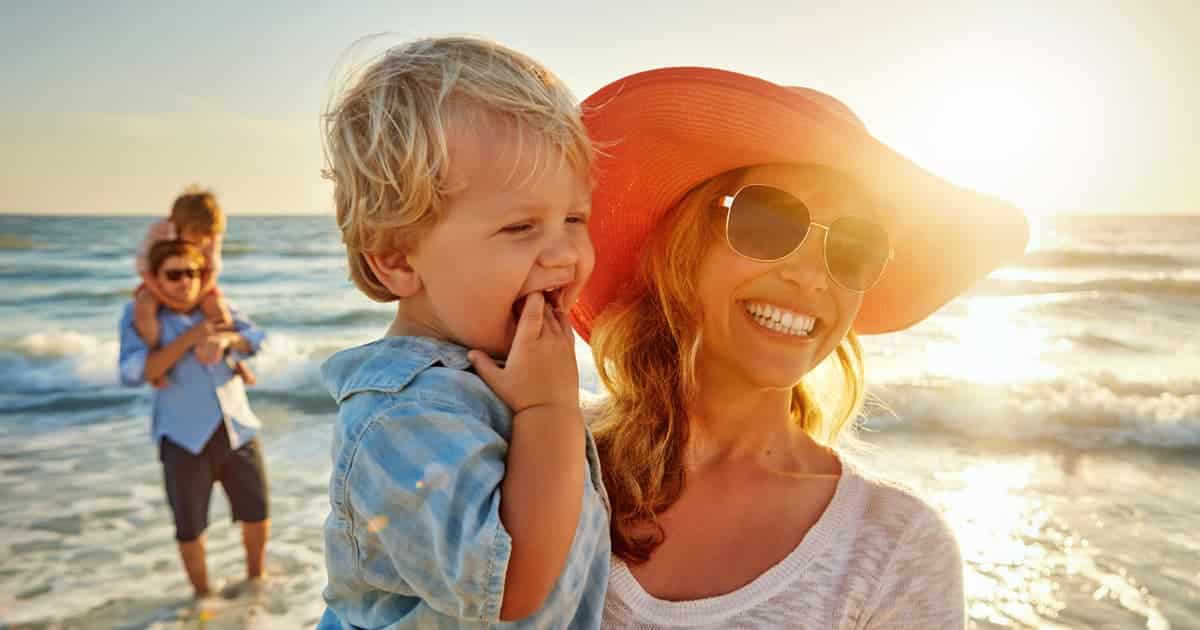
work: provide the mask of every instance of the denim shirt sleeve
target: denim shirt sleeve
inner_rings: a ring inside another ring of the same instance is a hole
[[[123,386],[136,387],[144,384],[144,371],[145,363],[149,353],[149,349],[134,327],[133,306],[131,302],[126,306],[119,323],[119,341],[120,345],[118,363],[119,380]]]
[[[259,327],[251,320],[231,305],[230,310],[235,329],[247,341],[250,346],[250,353],[231,352],[235,360],[239,360],[257,355],[266,337],[265,331]]]
[[[512,541],[499,518],[500,487],[508,443],[469,408],[449,402],[408,399],[380,413],[365,426],[346,475],[347,511],[361,576],[381,590],[414,595],[440,613],[461,619],[498,623]]]

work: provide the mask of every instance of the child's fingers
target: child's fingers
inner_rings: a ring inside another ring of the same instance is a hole
[[[562,332],[562,328],[561,323],[554,308],[551,304],[547,304],[545,308],[544,317],[544,329],[551,335],[555,337],[561,336]]]
[[[491,389],[498,390],[497,385],[501,376],[502,371],[492,358],[485,353],[477,350],[472,350],[468,352],[468,358],[477,373]]]
[[[570,319],[570,313],[566,310],[557,310],[555,313],[555,317],[557,321],[566,335],[573,337],[573,331]]]
[[[573,350],[573,334],[569,319],[569,315],[565,312],[556,310],[548,314],[546,328],[549,334],[553,336],[555,340],[561,343],[566,344]]]
[[[545,317],[545,300],[540,292],[535,292],[528,295],[520,315],[514,340],[514,348],[520,340],[535,340],[541,335]]]

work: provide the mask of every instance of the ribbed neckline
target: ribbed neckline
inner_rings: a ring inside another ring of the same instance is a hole
[[[646,592],[622,560],[614,557],[610,571],[609,590],[628,606],[636,618],[655,624],[670,626],[696,626],[719,623],[742,612],[752,609],[777,594],[802,573],[820,553],[836,545],[840,539],[852,533],[852,523],[861,519],[865,500],[864,481],[851,463],[839,454],[842,470],[833,496],[823,513],[797,546],[779,562],[739,589],[722,595],[695,600],[673,601],[659,599]]]

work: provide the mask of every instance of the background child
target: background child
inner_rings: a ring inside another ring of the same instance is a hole
[[[420,40],[390,49],[345,89],[325,118],[329,171],[352,280],[372,300],[398,302],[396,317],[383,339],[337,353],[322,366],[323,378],[340,407],[334,434],[329,516],[325,528],[328,607],[318,627],[458,627],[522,619],[518,627],[598,629],[610,558],[606,505],[595,448],[581,418],[573,336],[564,315],[592,271],[594,257],[588,234],[591,149],[574,99],[560,81],[531,58],[483,39],[455,37]],[[489,357],[506,358],[502,369]]]
[[[216,283],[221,267],[221,249],[226,223],[225,217],[212,192],[192,185],[174,201],[169,218],[151,223],[135,257],[136,268],[143,281],[135,293],[134,322],[136,330],[151,350],[158,346],[160,333],[157,317],[158,309],[171,299],[157,289],[157,285],[149,269],[147,255],[152,246],[159,242],[180,239],[196,245],[205,254],[206,262],[201,281],[199,305],[208,320],[222,327],[232,326],[233,320],[228,304]],[[246,384],[253,385],[256,381],[254,374],[244,362],[237,362],[233,368]],[[157,379],[153,386],[160,387],[166,383]],[[178,309],[187,306],[175,304]]]

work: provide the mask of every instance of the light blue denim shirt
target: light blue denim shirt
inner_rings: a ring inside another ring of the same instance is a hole
[[[219,426],[224,421],[233,449],[239,448],[254,437],[262,424],[250,408],[241,378],[236,376],[231,366],[245,356],[230,351],[225,360],[212,365],[204,365],[189,351],[167,372],[168,386],[154,391],[151,436],[156,445],[164,436],[194,454],[198,454]],[[144,385],[144,366],[150,350],[135,330],[133,319],[133,302],[126,305],[119,324],[120,338],[119,371],[120,381],[127,386]],[[158,317],[161,348],[205,319],[203,313],[198,309],[186,314],[160,307]],[[236,330],[249,342],[253,355],[260,348],[266,335],[263,331],[231,307]]]
[[[330,490],[331,511],[324,526],[328,584],[324,592],[327,607],[318,629],[486,628],[598,629],[610,566],[608,511],[594,441],[586,435],[587,474],[581,513],[565,568],[542,607],[527,619],[509,623],[498,622],[512,540],[499,519],[500,489],[512,426],[512,413],[470,368],[465,347],[424,337],[391,337],[336,353],[322,365],[323,379],[340,408],[333,439]]]

